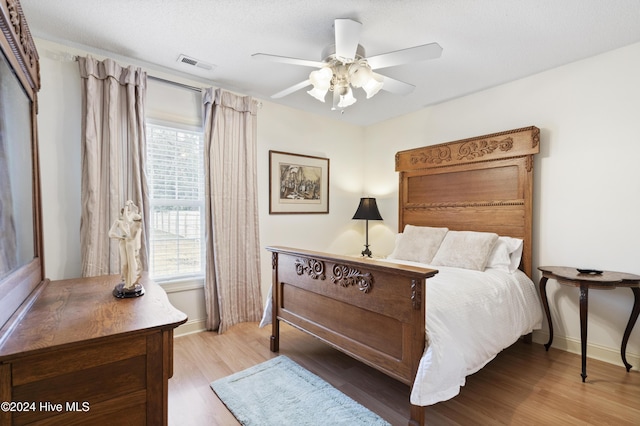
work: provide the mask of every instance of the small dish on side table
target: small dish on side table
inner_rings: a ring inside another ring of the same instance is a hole
[[[603,273],[603,271],[602,270],[590,269],[580,268],[576,268],[579,273],[584,274],[595,275],[599,275]]]

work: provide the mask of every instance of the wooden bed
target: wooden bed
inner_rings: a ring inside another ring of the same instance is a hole
[[[324,341],[351,356],[411,386],[425,348],[425,286],[437,270],[419,267],[410,267],[368,258],[343,256],[283,247],[267,247],[272,253],[272,325],[271,350],[277,352],[279,348],[279,321],[284,321]],[[524,240],[521,270],[531,278],[533,173],[533,155],[539,152],[539,128],[529,127],[398,152],[395,159],[396,169],[399,173],[399,233],[408,224],[419,226],[446,227],[451,230],[491,232]],[[411,405],[410,425],[424,425],[424,407]]]

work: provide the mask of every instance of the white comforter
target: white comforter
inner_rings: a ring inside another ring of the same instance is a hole
[[[419,366],[411,395],[411,404],[424,406],[447,400],[457,395],[464,384],[467,376],[476,372],[489,362],[502,350],[514,343],[521,336],[541,327],[542,313],[535,285],[524,273],[519,270],[512,274],[490,268],[482,272],[457,268],[434,266],[440,272],[426,281],[426,323],[427,345]],[[412,262],[396,262],[405,264]]]
[[[430,405],[453,398],[464,384],[467,376],[478,371],[501,351],[515,342],[521,336],[541,327],[542,313],[535,285],[523,272],[517,271],[512,274],[498,270],[488,269],[483,272],[464,269],[438,266],[439,273],[427,280],[426,291],[426,323],[427,345],[419,366],[411,395],[411,403],[420,406]],[[271,297],[269,296],[260,327],[271,321]],[[414,262],[398,261],[385,259],[390,262],[426,266]]]

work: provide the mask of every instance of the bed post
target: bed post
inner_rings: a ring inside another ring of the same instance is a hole
[[[277,309],[278,297],[279,289],[277,284],[278,280],[278,252],[272,252],[272,334],[270,338],[270,350],[273,352],[279,352],[279,321],[277,317]]]
[[[425,411],[426,407],[414,405],[412,404],[410,408],[410,415],[409,426],[425,426]]]
[[[411,382],[413,387],[418,370],[420,361],[424,353],[426,338],[426,291],[427,279],[413,279],[411,281],[413,307],[413,317],[412,322],[414,325],[413,331],[412,354],[411,356],[412,362],[411,368],[412,372],[412,378]],[[409,426],[425,426],[425,407],[411,404],[410,407],[410,413]]]

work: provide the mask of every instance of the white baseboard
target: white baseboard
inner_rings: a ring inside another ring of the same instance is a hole
[[[194,320],[189,320],[184,324],[178,327],[174,331],[174,337],[177,337],[204,331],[206,330],[206,319],[196,319]]]
[[[610,363],[615,365],[624,366],[622,362],[619,347],[615,348],[606,347],[599,345],[591,344],[587,341],[587,357]],[[554,339],[551,347],[580,355],[581,353],[581,344],[580,340],[554,335]],[[533,334],[533,342],[541,344],[546,344],[549,338],[549,334],[544,332],[535,331]],[[640,367],[640,355],[632,353],[627,351],[626,356],[627,362],[634,366],[635,370]]]

